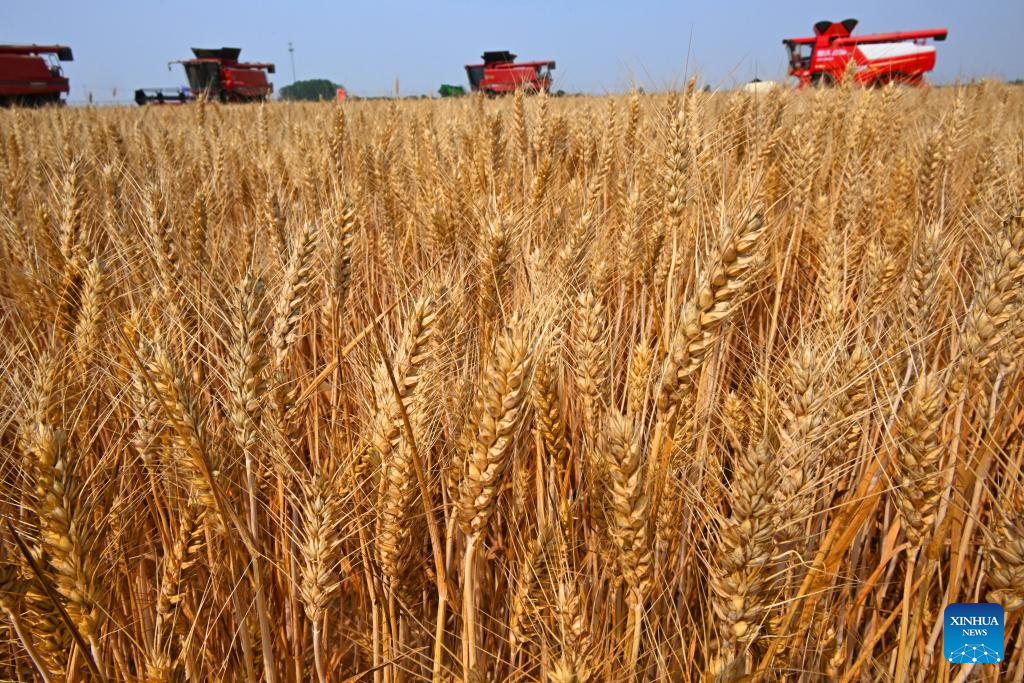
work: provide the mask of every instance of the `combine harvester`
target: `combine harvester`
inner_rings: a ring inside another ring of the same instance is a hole
[[[0,45],[0,106],[18,105],[35,106],[50,104],[64,104],[60,96],[70,92],[69,80],[64,76],[59,62],[73,61],[72,48],[61,45],[42,46],[38,45]]]
[[[493,51],[482,54],[483,64],[465,65],[472,92],[482,92],[491,97],[511,93],[520,88],[528,93],[549,92],[552,80],[551,71],[555,69],[555,61],[550,60],[515,63],[516,55],[506,51]]]
[[[183,64],[189,83],[189,89],[146,88],[135,90],[135,100],[140,106],[150,104],[182,104],[193,100],[202,93],[209,99],[224,102],[253,102],[266,100],[274,90],[265,73],[275,74],[275,65],[270,63],[243,63],[238,61],[241,49],[223,47],[218,49],[192,48],[195,59],[168,62],[169,71],[172,64]]]
[[[924,74],[935,67],[936,46],[927,44],[927,40],[942,41],[946,39],[948,31],[944,29],[934,29],[851,36],[858,23],[856,19],[847,19],[841,22],[821,21],[814,25],[815,36],[782,40],[789,54],[789,75],[797,78],[799,88],[817,84],[830,85],[840,82],[851,59],[856,66],[853,78],[856,83],[869,86],[880,86],[891,82],[909,85],[922,85]]]

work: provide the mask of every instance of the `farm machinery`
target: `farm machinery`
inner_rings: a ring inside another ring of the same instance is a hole
[[[449,84],[442,84],[439,89],[438,92],[442,98],[457,97],[465,96],[465,90],[462,86]]]
[[[169,61],[168,70],[174,64],[183,64],[189,84],[188,88],[171,89],[165,88],[143,88],[135,91],[135,100],[138,105],[157,104],[182,104],[193,100],[202,93],[209,99],[214,99],[224,102],[249,102],[265,100],[274,90],[266,75],[275,73],[275,65],[271,63],[247,63],[238,61],[241,49],[223,47],[218,49],[192,48],[194,59]]]
[[[528,92],[550,91],[552,79],[551,71],[555,69],[556,63],[552,60],[515,63],[516,55],[506,51],[489,51],[482,54],[483,64],[465,65],[472,92],[484,92],[489,96],[510,93],[518,89]]]
[[[61,45],[0,45],[0,106],[14,104],[33,106],[48,104],[62,104],[61,93],[70,93],[69,80],[64,76],[59,62],[73,61],[72,48]]]
[[[814,36],[782,40],[789,54],[789,75],[798,79],[800,88],[816,84],[829,85],[840,82],[850,62],[854,62],[853,82],[869,86],[883,85],[890,82],[909,85],[921,85],[925,73],[935,68],[936,48],[926,41],[943,41],[947,36],[947,29],[933,29],[851,36],[858,23],[856,19],[847,19],[841,22],[821,21],[814,25]]]

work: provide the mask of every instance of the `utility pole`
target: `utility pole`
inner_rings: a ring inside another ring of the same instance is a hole
[[[297,80],[295,72],[294,53],[294,49],[293,44],[290,40],[288,43],[288,50],[290,54],[290,58],[293,75],[293,84]]]

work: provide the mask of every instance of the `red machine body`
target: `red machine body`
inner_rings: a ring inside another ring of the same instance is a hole
[[[267,78],[267,73],[274,74],[276,65],[269,63],[249,63],[239,62],[240,48],[223,48],[215,49],[192,48],[195,59],[170,62],[167,67],[178,62],[184,66],[189,83],[189,90],[157,89],[138,89],[135,94],[137,104],[176,104],[190,101],[202,92],[209,98],[227,102],[249,102],[266,100],[274,90]]]
[[[73,61],[71,47],[59,45],[44,46],[34,45],[0,45],[0,105],[18,104],[35,105],[61,103],[60,95],[70,91],[69,81],[63,74],[59,61]]]
[[[814,25],[815,36],[782,40],[789,54],[789,75],[798,78],[800,87],[819,83],[830,84],[840,82],[851,59],[856,65],[855,82],[866,85],[880,85],[890,82],[918,85],[922,84],[924,74],[934,68],[936,56],[935,46],[926,43],[930,40],[943,42],[949,32],[945,29],[934,29],[851,36],[852,32],[858,23],[856,19],[847,19],[841,22],[821,21]]]
[[[506,51],[493,51],[482,54],[483,63],[465,66],[472,90],[483,92],[491,96],[513,92],[521,88],[528,92],[549,91],[552,83],[551,71],[557,66],[553,60],[536,61],[515,63],[516,55]]]

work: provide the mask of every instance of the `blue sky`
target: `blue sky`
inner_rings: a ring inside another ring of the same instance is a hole
[[[185,82],[181,66],[167,71],[167,61],[190,56],[189,47],[239,46],[244,59],[277,62],[278,72],[272,79],[278,88],[293,80],[287,45],[292,40],[297,78],[323,77],[345,84],[355,95],[389,94],[397,77],[403,94],[433,93],[442,82],[464,84],[464,64],[474,61],[485,50],[509,49],[523,59],[556,59],[556,88],[594,93],[623,91],[635,83],[650,90],[684,82],[688,68],[714,87],[729,87],[757,75],[764,79],[784,77],[783,38],[810,34],[815,20],[854,17],[861,21],[858,32],[949,27],[949,40],[938,45],[938,63],[931,80],[941,83],[974,76],[1024,77],[1024,51],[1017,46],[1024,21],[1024,1],[805,2],[725,1],[664,2],[643,0],[629,2],[536,0],[327,2],[323,0],[295,0],[291,2],[170,0],[165,2],[137,1],[0,0],[0,43],[66,43],[74,48],[75,61],[64,66],[72,81],[71,101],[82,101],[89,90],[97,101],[110,101],[115,87],[118,100],[129,100],[135,87],[176,86]]]

